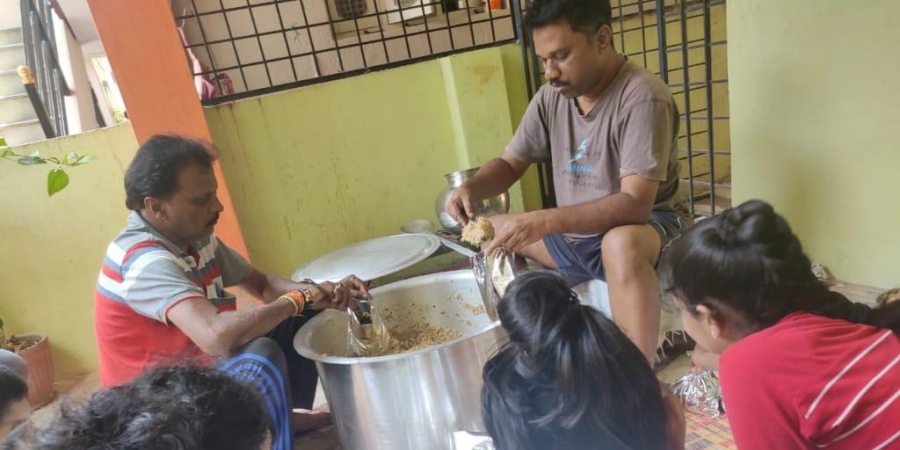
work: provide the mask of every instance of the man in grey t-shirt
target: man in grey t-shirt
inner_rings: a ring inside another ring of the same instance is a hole
[[[491,217],[497,236],[484,250],[490,251],[501,246],[559,270],[573,285],[592,279],[605,279],[609,286],[613,318],[652,363],[655,358],[660,318],[660,304],[655,267],[662,249],[691,222],[678,192],[678,166],[676,144],[680,116],[672,96],[662,79],[617,53],[613,45],[609,0],[536,0],[527,12],[526,24],[533,34],[536,53],[544,65],[548,85],[543,86],[531,102],[517,132],[501,157],[489,162],[455,192],[446,210],[463,224],[475,216],[474,202],[507,191],[534,162],[552,162],[558,208]]]

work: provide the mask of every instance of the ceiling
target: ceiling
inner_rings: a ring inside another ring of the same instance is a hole
[[[91,13],[86,0],[56,0],[56,2],[62,10],[72,29],[76,38],[80,43],[85,44],[98,40],[99,38]]]

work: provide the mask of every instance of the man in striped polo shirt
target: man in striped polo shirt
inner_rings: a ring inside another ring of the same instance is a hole
[[[288,393],[295,408],[310,409],[314,399],[317,376],[314,364],[298,355],[291,346],[295,333],[314,312],[325,308],[345,309],[352,296],[368,297],[365,283],[351,275],[338,283],[304,284],[261,273],[212,233],[223,207],[216,196],[217,184],[212,167],[213,158],[207,145],[177,136],[153,136],[139,149],[125,176],[126,206],[132,211],[125,228],[108,246],[95,293],[95,329],[99,353],[101,379],[104,386],[120,385],[135,378],[149,367],[176,363],[187,360],[210,364],[220,357],[231,357],[221,366],[238,377],[252,379],[259,372],[279,379],[278,367],[286,367],[286,379],[267,387],[260,381],[260,389]],[[291,418],[295,431],[326,425],[331,418],[326,412],[295,415]],[[236,310],[235,299],[224,289],[240,285],[244,291],[263,302],[263,306]],[[303,315],[297,315],[298,302],[278,297],[288,291],[305,291],[312,297]],[[272,345],[256,342],[261,336],[273,339],[281,351],[271,351]],[[269,369],[248,367],[247,361],[255,361]],[[249,349],[262,357],[240,357]]]

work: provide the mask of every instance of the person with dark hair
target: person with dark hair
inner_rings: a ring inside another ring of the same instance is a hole
[[[900,389],[900,302],[888,303],[874,309],[829,290],[811,271],[811,262],[785,219],[763,201],[749,201],[695,226],[670,247],[664,260],[664,284],[680,308],[685,329],[700,347],[720,356],[718,362],[722,393],[736,444],[740,449],[877,449],[900,448]]]
[[[660,385],[644,356],[616,325],[594,307],[580,304],[576,295],[561,277],[553,273],[537,271],[523,274],[512,282],[498,305],[498,316],[509,337],[508,343],[486,363],[483,371],[482,416],[494,446],[500,450],[569,450],[593,448],[611,450],[647,450],[680,449],[684,448],[685,424],[680,402],[669,394],[664,401]]]
[[[27,382],[14,368],[4,365],[0,365],[0,442],[3,442],[10,433],[14,429],[27,421],[31,413],[31,408],[28,399],[28,391]]]
[[[218,185],[213,170],[213,159],[209,147],[203,143],[177,136],[158,135],[150,138],[140,147],[125,176],[126,204],[132,211],[125,229],[119,233],[108,247],[95,292],[95,330],[99,353],[101,381],[104,386],[114,386],[130,381],[149,367],[162,363],[199,358],[212,362],[215,358],[231,356],[255,339],[266,336],[275,340],[286,360],[289,391],[295,408],[312,408],[317,380],[316,366],[293,351],[292,340],[297,331],[316,311],[326,308],[344,309],[353,296],[368,298],[366,283],[351,274],[338,283],[295,282],[260,272],[212,233],[223,207],[216,195]],[[292,420],[296,431],[324,426],[330,422],[330,414],[322,412],[295,414]],[[236,300],[224,289],[239,285],[244,292],[262,301],[262,306],[236,310]]]
[[[98,391],[83,405],[65,403],[56,417],[44,426],[23,437],[20,447],[37,450],[78,450],[111,449],[147,450],[166,449],[191,450],[223,449],[238,450],[259,450],[272,448],[273,426],[266,412],[263,398],[253,385],[238,381],[218,369],[195,366],[176,366],[150,370],[128,383]]]
[[[5,366],[11,369],[24,380],[27,380],[29,376],[29,371],[27,363],[23,358],[14,352],[0,348],[0,366]]]
[[[686,203],[678,191],[679,169],[676,147],[680,116],[671,92],[661,78],[618,53],[613,43],[610,0],[535,0],[526,12],[525,22],[548,81],[534,96],[512,140],[499,158],[486,162],[476,174],[453,193],[445,209],[463,225],[480,214],[476,206],[484,199],[505,191],[524,175],[532,163],[552,163],[556,208],[490,217],[495,229],[495,238],[484,249],[489,252],[500,247],[530,258],[548,268],[558,269],[573,286],[596,278],[608,282],[612,317],[649,360],[655,361],[661,314],[656,265],[662,250],[692,222]]]

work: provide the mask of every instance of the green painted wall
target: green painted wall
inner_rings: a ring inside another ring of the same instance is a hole
[[[0,317],[5,321],[7,333],[41,332],[47,334],[51,342],[57,379],[65,379],[96,370],[97,360],[93,329],[93,292],[107,244],[125,224],[127,213],[124,203],[123,174],[138,147],[129,123],[115,127],[14,148],[17,153],[28,154],[38,150],[42,156],[63,156],[71,152],[97,155],[97,160],[86,166],[69,169],[70,186],[50,199],[46,193],[46,178],[49,166],[22,167],[9,161],[0,161],[0,285]]]
[[[232,195],[251,258],[262,270],[286,276],[307,262],[327,252],[358,241],[399,232],[399,227],[408,220],[426,218],[437,223],[433,200],[446,185],[442,174],[478,165],[500,153],[512,135],[514,123],[511,113],[521,108],[525,96],[521,70],[507,48],[491,48],[436,60],[208,108],[207,118]],[[513,210],[523,209],[521,189],[513,188]],[[518,96],[510,103],[510,86],[523,86]]]
[[[731,94],[734,204],[754,197],[772,202],[778,211],[786,215],[814,260],[828,266],[840,280],[886,288],[900,284],[900,234],[897,230],[900,212],[894,197],[900,190],[900,126],[900,59],[896,47],[900,34],[895,20],[900,14],[900,1],[851,2],[844,0],[792,0],[779,2],[777,9],[767,0],[744,0],[728,2],[728,33]]]

